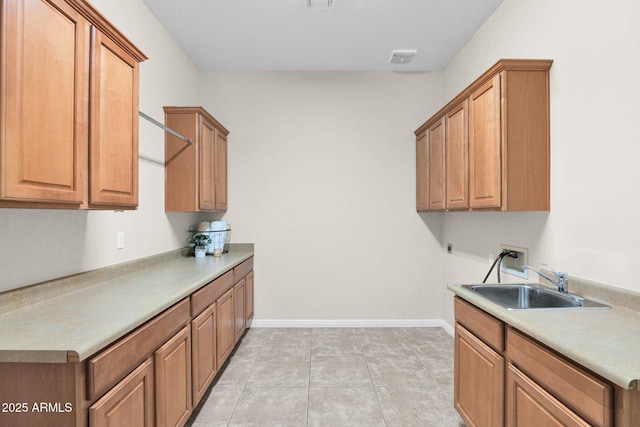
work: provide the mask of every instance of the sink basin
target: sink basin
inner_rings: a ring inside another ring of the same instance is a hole
[[[463,288],[468,289],[489,300],[509,310],[552,309],[574,309],[597,308],[610,308],[609,306],[571,294],[565,294],[541,287],[527,284],[505,285],[486,285],[462,285]]]

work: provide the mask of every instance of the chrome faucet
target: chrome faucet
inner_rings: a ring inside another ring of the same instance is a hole
[[[551,270],[554,275],[556,276],[557,280],[555,280],[551,277],[545,273],[537,269],[527,265],[523,265],[523,269],[529,269],[535,272],[541,277],[558,287],[558,291],[564,293],[568,293],[568,282],[569,278],[568,273],[558,272]]]

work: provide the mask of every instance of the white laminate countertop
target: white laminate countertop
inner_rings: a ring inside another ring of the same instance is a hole
[[[69,293],[29,305],[0,315],[0,362],[65,363],[69,360],[84,360],[184,298],[230,269],[253,256],[253,249],[232,250],[220,257],[208,256],[204,258],[186,257],[177,257],[153,266],[102,281]]]
[[[455,284],[447,287],[458,296],[535,339],[624,389],[638,389],[640,378],[640,312],[610,304],[612,309],[514,310],[507,310],[495,304],[472,291]]]

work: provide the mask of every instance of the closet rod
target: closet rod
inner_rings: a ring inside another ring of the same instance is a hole
[[[139,116],[145,119],[166,131],[172,134],[178,138],[188,143],[188,144],[192,144],[194,142],[181,134],[166,126],[160,122],[147,115],[141,111],[139,111]]]

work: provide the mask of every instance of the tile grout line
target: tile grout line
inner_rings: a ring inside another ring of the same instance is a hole
[[[306,426],[309,427],[310,398],[311,378],[312,357],[313,351],[314,334],[312,329],[311,334],[311,339],[309,351],[309,368],[308,372],[307,395],[307,400],[306,421]]]
[[[254,368],[258,358],[262,350],[264,342],[262,342],[258,351],[253,361],[251,368],[247,377],[243,383],[241,388],[240,393],[229,418],[226,425],[229,426],[239,404],[243,394],[244,394],[248,381]],[[260,339],[263,341],[265,339]]]
[[[311,327],[311,332],[308,343],[308,352],[305,356],[309,362],[307,373],[307,396],[305,420],[305,424],[302,424],[303,418],[297,418],[299,423],[308,427],[312,425],[310,416],[311,402],[310,403],[313,369],[313,358],[315,357],[320,359],[318,367],[321,370],[316,373],[320,375],[318,388],[358,388],[362,386],[356,384],[330,385],[323,386],[324,382],[321,380],[324,364],[324,359],[338,359],[336,358],[360,359],[365,362],[367,377],[373,390],[383,423],[385,427],[392,425],[397,414],[393,412],[387,413],[383,410],[382,400],[387,400],[384,387],[384,381],[379,391],[372,373],[378,370],[376,358],[381,357],[394,359],[403,357],[398,354],[390,355],[379,354],[379,349],[375,346],[371,347],[372,342],[377,344],[376,341],[385,339],[384,335],[373,334],[372,336],[357,333],[349,336],[355,346],[348,346],[348,354],[341,353],[345,348],[340,347],[336,350],[331,350],[331,345],[325,349],[325,337],[330,336],[319,333],[314,333],[315,329]],[[253,373],[257,375],[256,368],[261,355],[267,356],[271,350],[269,335],[261,335],[257,342],[247,342],[251,348],[255,346],[252,352],[256,351],[250,361],[248,372],[242,381],[238,384],[239,394],[232,407],[230,404],[231,409],[230,414],[225,425],[228,427],[234,424],[230,422],[244,412],[240,403],[248,388],[248,383]],[[439,341],[440,337],[424,336],[418,335],[413,337],[418,339],[418,341],[410,340],[407,348],[400,349],[404,355],[406,350],[413,355],[412,359],[415,359],[420,368],[427,369],[432,365],[428,365],[426,360],[420,356],[429,352],[429,346],[421,346],[417,344],[424,338],[430,341]],[[313,357],[316,340],[320,346],[317,349],[321,355]],[[402,335],[397,332],[396,336],[403,340],[412,337],[406,334]],[[404,380],[395,385],[401,388],[409,385]],[[258,388],[268,388],[272,386],[266,383]],[[456,424],[456,427],[463,427],[463,424]],[[365,356],[365,350],[367,350],[367,354],[371,354],[371,356]],[[356,354],[352,354],[354,350],[358,350]],[[397,398],[392,396],[392,401]],[[438,389],[438,395],[442,391]],[[300,341],[295,338],[294,342]],[[325,352],[328,355],[322,356]],[[438,350],[442,346],[437,346]],[[300,357],[304,354],[299,353]],[[389,363],[394,360],[388,360]],[[294,384],[290,387],[296,387]],[[381,379],[385,378],[384,374]],[[415,385],[420,387],[423,385]],[[409,382],[413,381],[408,379]],[[206,420],[204,420],[206,426]]]
[[[380,401],[374,380],[370,369],[368,357],[365,354],[362,349],[362,342],[359,334],[356,334],[356,340],[358,347],[358,349],[362,356],[361,356],[365,361],[367,369],[373,390],[376,397],[376,401],[380,410],[385,427],[387,427],[388,423],[381,405]]]

